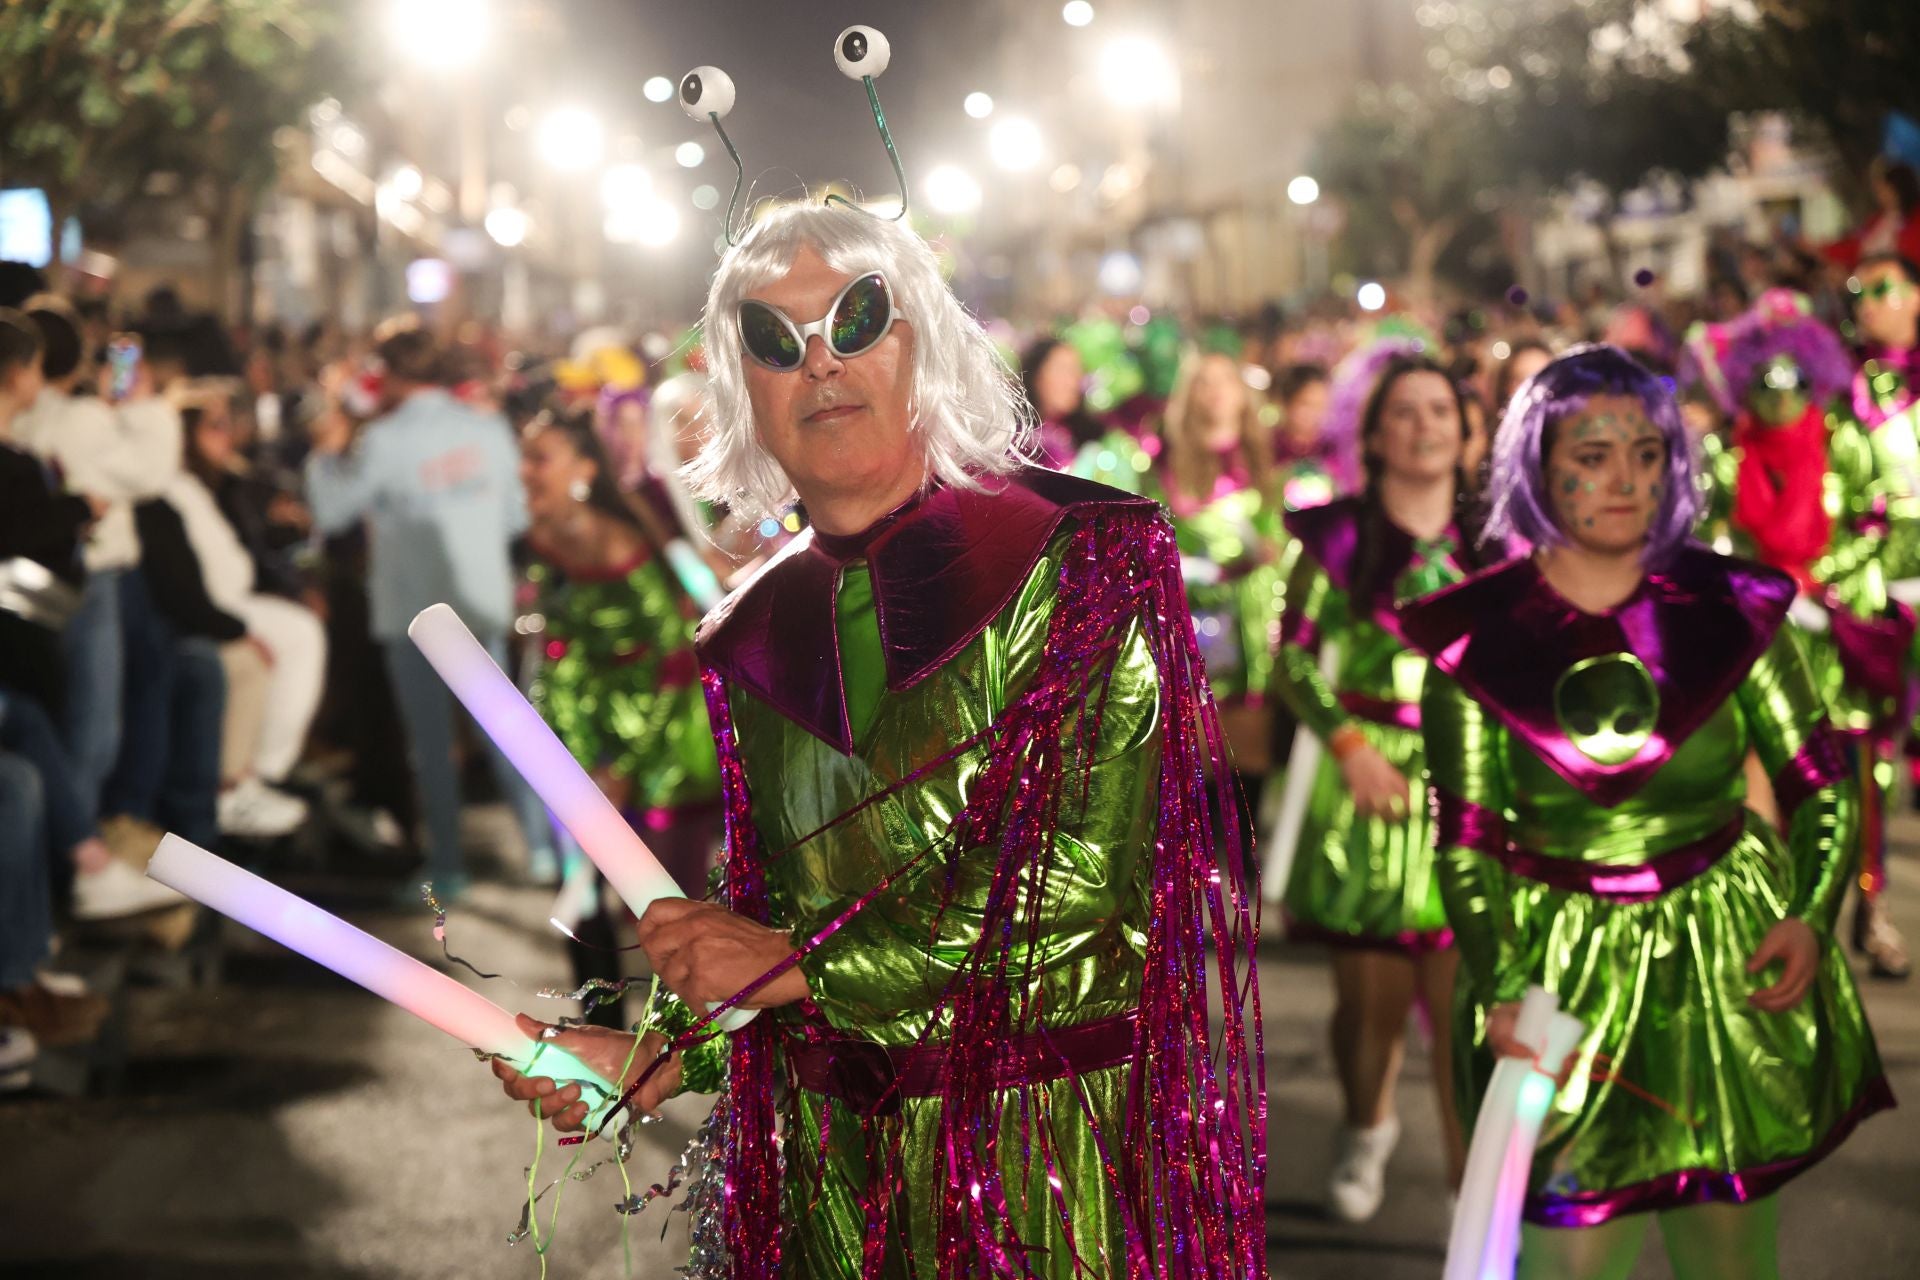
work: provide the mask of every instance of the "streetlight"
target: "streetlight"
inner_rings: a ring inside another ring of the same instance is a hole
[[[991,115],[994,109],[994,102],[991,96],[983,92],[976,91],[966,95],[963,104],[963,109],[968,116],[975,119],[983,119]]]
[[[1115,39],[1103,49],[1099,63],[1099,79],[1105,94],[1117,105],[1132,107],[1168,105],[1178,97],[1178,73],[1168,53],[1158,42],[1142,36],[1129,36]]]
[[[543,158],[554,167],[563,171],[582,171],[600,162],[604,149],[604,130],[598,118],[584,108],[571,106],[555,109],[541,123],[538,136],[538,147]]]
[[[936,212],[949,216],[966,213],[978,208],[981,202],[981,188],[975,179],[963,169],[951,164],[942,164],[931,170],[926,179],[925,186],[928,202]]]
[[[524,242],[529,228],[529,219],[526,213],[516,207],[502,206],[488,212],[484,220],[484,228],[490,238],[503,247],[512,248]]]
[[[648,79],[643,86],[643,94],[649,102],[664,103],[670,101],[674,96],[675,89],[674,82],[669,78],[656,75]]]
[[[603,231],[608,240],[615,243],[634,244],[649,248],[663,247],[675,240],[680,228],[680,215],[672,205],[658,196],[650,196],[632,206],[607,210],[603,224]]]
[[[652,180],[645,168],[635,162],[611,165],[602,175],[600,185],[602,202],[609,209],[635,206],[653,194]]]
[[[394,196],[403,201],[411,201],[420,197],[424,188],[424,178],[420,170],[414,165],[407,164],[399,167],[389,177],[388,184]]]
[[[1068,25],[1076,27],[1086,27],[1094,20],[1094,10],[1092,4],[1085,0],[1070,0],[1062,7],[1062,18]]]
[[[1368,312],[1380,311],[1386,304],[1387,296],[1384,286],[1377,282],[1369,281],[1360,285],[1356,292],[1356,300],[1361,309]]]
[[[1025,172],[1035,167],[1042,158],[1044,147],[1042,137],[1037,127],[1030,120],[1020,117],[1006,117],[996,122],[989,134],[989,149],[994,162],[1000,167],[1012,172]]]
[[[675,151],[675,160],[682,168],[696,168],[705,160],[705,149],[699,142],[688,141],[680,144]]]
[[[388,27],[397,46],[409,58],[435,70],[453,70],[473,64],[487,46],[490,24],[487,0],[392,0]]]
[[[1286,189],[1289,200],[1297,206],[1309,206],[1319,199],[1320,189],[1317,180],[1307,175],[1299,175],[1291,180]]]

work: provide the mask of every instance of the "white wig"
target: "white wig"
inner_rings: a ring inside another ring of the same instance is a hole
[[[977,490],[980,476],[1007,473],[1017,464],[1014,442],[1030,434],[1030,413],[1020,388],[982,328],[946,286],[934,253],[922,238],[903,225],[856,210],[811,203],[793,203],[764,216],[722,260],[710,288],[704,323],[713,410],[712,434],[684,473],[696,493],[751,517],[774,513],[793,497],[792,485],[759,439],[745,385],[737,306],[754,291],[785,276],[802,247],[811,247],[832,269],[853,277],[877,270],[888,279],[901,320],[913,329],[910,429],[919,439],[929,478]]]

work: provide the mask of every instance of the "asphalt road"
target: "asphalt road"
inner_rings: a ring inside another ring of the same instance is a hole
[[[531,1242],[505,1243],[519,1216],[536,1139],[534,1121],[500,1096],[490,1074],[437,1032],[246,931],[230,927],[225,982],[210,988],[139,988],[128,993],[130,1059],[123,1088],[111,1097],[0,1099],[0,1276],[70,1280],[319,1280],[533,1278],[542,1272]],[[1391,1163],[1388,1199],[1378,1220],[1358,1229],[1327,1221],[1316,1208],[1339,1109],[1323,1039],[1330,985],[1318,954],[1275,947],[1263,958],[1271,1116],[1268,1226],[1273,1274],[1299,1280],[1437,1278],[1443,1254],[1445,1212],[1431,1083],[1420,1051],[1410,1058],[1400,1093],[1405,1135]],[[1839,1153],[1791,1187],[1784,1200],[1783,1254],[1789,1276],[1909,1277],[1920,1250],[1920,1102],[1870,1121]],[[542,891],[484,882],[449,920],[454,951],[515,979],[481,984],[499,1002],[538,1011],[540,987],[564,981],[564,961]],[[546,1262],[553,1277],[619,1277],[623,1267],[618,1170],[609,1167],[570,1188]],[[381,905],[395,881],[308,879],[295,884],[415,955],[436,955],[431,915]],[[1920,983],[1867,985],[1867,1001],[1897,1095],[1920,1101]],[[655,1208],[628,1223],[633,1276],[668,1276],[684,1255],[684,1219]],[[696,1098],[670,1104],[666,1123],[645,1128],[631,1174],[639,1183],[661,1177],[703,1113]],[[1901,822],[1895,910],[1909,936],[1920,941],[1920,822]],[[1669,1276],[1658,1246],[1650,1242],[1636,1277]],[[563,1166],[549,1140],[539,1166],[543,1183]],[[478,813],[482,835],[498,817]]]

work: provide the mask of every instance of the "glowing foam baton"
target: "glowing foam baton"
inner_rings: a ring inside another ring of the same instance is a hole
[[[1540,1128],[1557,1092],[1557,1077],[1585,1031],[1581,1021],[1558,1011],[1557,997],[1538,986],[1526,992],[1516,1024],[1514,1037],[1534,1053],[1533,1059],[1502,1057],[1496,1066],[1477,1117],[1449,1242],[1443,1280],[1512,1280],[1518,1255],[1520,1217]]]
[[[407,633],[462,704],[570,834],[636,917],[642,917],[654,901],[685,895],[624,818],[449,606],[437,603],[418,613]],[[735,1031],[753,1018],[755,1010],[736,1009],[716,1022],[723,1030]]]
[[[474,1049],[504,1058],[522,1072],[581,1084],[583,1096],[596,1108],[617,1099],[621,1092],[578,1059],[554,1043],[532,1040],[519,1030],[511,1013],[460,982],[291,893],[171,833],[162,840],[146,871],[149,877],[278,942],[403,1009]]]

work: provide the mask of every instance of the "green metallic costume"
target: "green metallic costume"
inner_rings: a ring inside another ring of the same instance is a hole
[[[1139,1178],[1154,1164],[1140,1090],[1163,1050],[1133,1048],[1190,1032],[1153,1027],[1150,964],[1168,905],[1161,835],[1169,804],[1163,754],[1210,716],[1169,706],[1152,623],[1137,613],[1108,638],[1088,691],[1069,694],[1056,726],[1065,754],[1056,818],[1039,863],[995,863],[995,837],[966,837],[984,795],[995,814],[1055,774],[1032,756],[1008,774],[1004,750],[1035,698],[1049,696],[1065,626],[1063,584],[1082,572],[1138,576],[1139,568],[1088,562],[1102,527],[1127,540],[1157,524],[1150,504],[1065,476],[1029,470],[994,497],[941,489],[857,538],[803,537],[710,619],[701,641],[721,730],[729,736],[751,810],[730,809],[731,903],[742,911],[742,886],[764,875],[765,917],[790,933],[812,997],[762,1015],[750,1031],[684,1047],[682,1089],[728,1091],[735,1129],[754,1104],[740,1095],[753,1071],[785,1073],[779,1223],[755,1225],[778,1250],[781,1276],[851,1280],[871,1253],[884,1277],[925,1278],[960,1259],[963,1274],[1236,1276],[1264,1270],[1258,1187],[1234,1138],[1202,1162],[1219,1185],[1232,1230],[1165,1269],[1141,1270]],[[956,1093],[971,1087],[956,1054],[995,1051],[955,1028],[996,1025],[1004,1000],[1009,1045],[1120,1031],[1123,1052],[1089,1050],[1037,1078],[979,1089],[977,1120],[958,1133]],[[1017,1265],[955,1225],[978,1208],[986,1179],[1009,1204],[992,1231],[1026,1259]],[[652,1027],[680,1036],[694,1021],[680,1001],[662,996],[649,1017]],[[983,1138],[979,1125],[997,1129],[998,1152],[981,1173],[963,1174]],[[941,1055],[928,1089],[908,1084],[928,1051]],[[900,1092],[888,1097],[864,1062],[873,1057]],[[971,1177],[973,1205],[953,1203],[953,1179]],[[729,1169],[733,1185],[766,1176]],[[1085,626],[1113,627],[1090,611]]]
[[[1273,503],[1257,488],[1246,485],[1201,504],[1171,503],[1171,518],[1182,559],[1187,565],[1187,594],[1195,628],[1216,700],[1223,704],[1262,700],[1269,685],[1277,643],[1284,577],[1280,560],[1285,534]]]
[[[1684,549],[1615,611],[1585,615],[1552,592],[1530,560],[1511,561],[1402,611],[1407,636],[1436,659],[1421,701],[1440,851],[1438,876],[1464,960],[1461,1100],[1469,1126],[1493,1067],[1483,1042],[1487,1011],[1542,984],[1588,1029],[1539,1141],[1525,1215],[1540,1226],[1593,1227],[1620,1214],[1761,1199],[1832,1150],[1861,1118],[1892,1103],[1844,954],[1828,940],[1845,890],[1855,793],[1794,632],[1780,625],[1794,588],[1782,574],[1697,549]],[[1772,925],[1789,915],[1804,919],[1823,941],[1818,977],[1801,1004],[1778,1014],[1752,1008],[1747,998],[1778,975],[1746,973],[1746,962]],[[1745,810],[1743,762],[1751,748],[1774,776],[1787,836]]]
[[[603,768],[632,784],[627,807],[642,815],[669,817],[674,811],[716,802],[720,791],[718,767],[693,648],[694,620],[664,561],[650,554],[616,574],[569,573],[551,562],[535,563],[527,571],[538,592],[535,608],[545,617],[544,660],[531,691],[534,704],[578,761],[589,769]]]
[[[1363,503],[1353,497],[1290,515],[1286,525],[1296,538],[1287,555],[1282,636],[1271,686],[1305,728],[1326,743],[1341,726],[1351,724],[1408,780],[1407,819],[1357,818],[1339,763],[1329,751],[1321,756],[1284,899],[1290,936],[1341,945],[1417,952],[1450,944],[1447,919],[1432,872],[1432,842],[1422,783],[1425,760],[1417,707],[1427,659],[1404,644],[1394,618],[1395,604],[1460,579],[1452,535],[1423,544],[1381,517],[1369,569],[1362,567]],[[1322,653],[1337,645],[1337,667],[1330,676],[1322,671]],[[1364,571],[1371,583],[1354,581]]]

